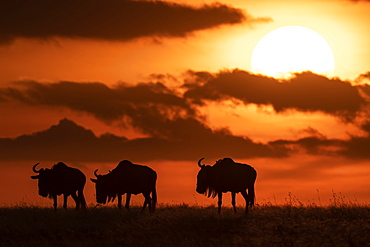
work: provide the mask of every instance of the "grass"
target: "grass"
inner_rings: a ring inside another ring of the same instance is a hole
[[[189,206],[185,204],[179,205],[160,205],[155,214],[141,213],[139,207],[134,207],[130,212],[112,207],[100,207],[83,211],[57,209],[56,213],[52,208],[24,206],[0,207],[0,246],[180,246],[316,246],[368,246],[370,242],[370,207],[358,205],[341,205],[322,207],[317,206],[289,205],[278,206],[268,205],[257,206],[245,216],[243,208],[238,208],[239,212],[235,215],[230,208],[224,208],[220,216],[215,207]]]

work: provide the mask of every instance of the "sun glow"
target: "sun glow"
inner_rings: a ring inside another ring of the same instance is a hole
[[[258,42],[253,51],[251,61],[252,72],[275,77],[285,77],[291,73],[305,71],[309,70],[315,73],[322,74],[329,76],[333,74],[335,65],[334,58],[331,48],[326,40],[321,35],[310,29],[299,26],[286,26],[275,29],[267,34]]]

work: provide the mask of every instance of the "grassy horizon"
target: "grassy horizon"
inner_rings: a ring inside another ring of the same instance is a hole
[[[243,207],[238,207],[238,213],[234,214],[230,207],[223,208],[221,215],[217,215],[217,208],[213,206],[190,206],[186,204],[170,205],[161,203],[154,214],[140,212],[140,207],[133,207],[130,212],[113,206],[105,206],[79,211],[47,208],[34,206],[24,206],[4,207],[0,208],[0,246],[367,246],[370,240],[370,205],[353,205],[345,204],[333,206],[293,205],[276,206],[272,205],[258,205],[245,216]]]

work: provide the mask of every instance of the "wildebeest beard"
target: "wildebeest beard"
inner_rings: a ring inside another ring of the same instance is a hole
[[[115,193],[110,193],[112,194],[108,194],[107,197],[108,201],[107,199],[108,204],[110,202],[114,202],[114,201],[117,196],[117,194]]]
[[[46,198],[53,199],[55,195],[58,195],[58,193],[51,193],[48,191],[42,191],[42,193],[39,189],[39,195]]]
[[[218,186],[214,186],[215,184],[214,173],[212,167],[208,166],[201,168],[201,170],[198,174],[197,179],[197,189],[196,189],[198,193],[203,194],[208,197],[212,197],[212,198],[216,197],[218,189],[217,191],[216,187]]]
[[[43,197],[53,199],[53,196],[54,198],[55,194],[58,194],[58,192],[55,187],[54,189],[54,193],[51,193],[50,189],[52,181],[54,180],[55,182],[55,179],[51,171],[52,170],[46,169],[41,172],[43,173],[37,176],[39,176],[38,187],[38,194]]]
[[[53,199],[53,194],[52,196],[49,192],[47,195],[48,196],[44,196],[50,199]]]
[[[97,185],[96,192],[96,199],[97,203],[101,204],[105,204],[110,202],[114,202],[114,201],[117,196],[117,192],[114,187],[110,184],[108,184],[106,183],[110,181],[107,181],[107,175],[105,175],[101,177],[98,179],[103,180]]]
[[[96,191],[97,192],[96,197],[97,202],[101,204],[105,204],[110,202],[114,202],[114,201],[117,196],[117,192],[110,186],[106,184],[102,184],[104,185],[99,186]],[[106,178],[108,177],[102,177],[103,181],[100,182],[106,182]]]
[[[203,194],[208,197],[215,198],[217,194],[217,191],[212,187],[208,186]]]
[[[38,194],[43,197],[45,198],[49,198],[52,199],[53,197],[50,193],[44,192],[42,192],[39,190]]]

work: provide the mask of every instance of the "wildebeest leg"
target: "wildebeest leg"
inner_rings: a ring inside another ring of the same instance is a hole
[[[152,191],[152,199],[151,204],[152,202],[151,206],[152,204],[152,212],[154,212],[156,208],[157,200],[157,196],[156,189],[154,186],[154,189]]]
[[[63,194],[63,207],[66,211],[67,209],[67,204],[68,196],[70,195],[66,194]]]
[[[128,211],[129,209],[130,201],[131,197],[131,193],[127,193],[126,196],[126,200],[125,207]]]
[[[222,213],[221,212],[222,200],[222,192],[218,192],[218,214]]]
[[[72,195],[71,196],[75,202],[76,206],[75,210],[76,208],[76,210],[80,209],[80,203],[79,199],[76,194],[75,192],[70,194]]]
[[[122,195],[120,194],[117,195],[118,204],[118,208],[121,209],[122,205]]]
[[[57,195],[54,195],[53,197],[54,205],[53,203],[54,210],[57,210]]]
[[[231,192],[232,196],[232,204],[234,212],[235,214],[236,212],[236,193],[235,192]]]
[[[255,195],[254,184],[252,184],[252,185],[248,187],[248,191],[249,201],[250,202],[249,206],[251,209],[254,205]]]
[[[250,202],[249,201],[249,197],[246,191],[245,189],[245,191],[241,191],[241,193],[243,197],[245,199],[246,207],[245,212],[247,215],[248,211]]]
[[[79,189],[77,192],[77,195],[80,206],[82,209],[86,209],[86,201],[83,193],[83,189]]]
[[[143,195],[145,198],[144,203],[142,208],[142,212],[144,211],[147,205],[148,205],[149,209],[149,212],[153,211],[152,210],[152,204],[151,202],[152,200],[150,196],[150,192],[146,193],[143,193]]]
[[[67,194],[63,194],[63,208],[66,209],[67,209],[67,201],[68,195]]]

